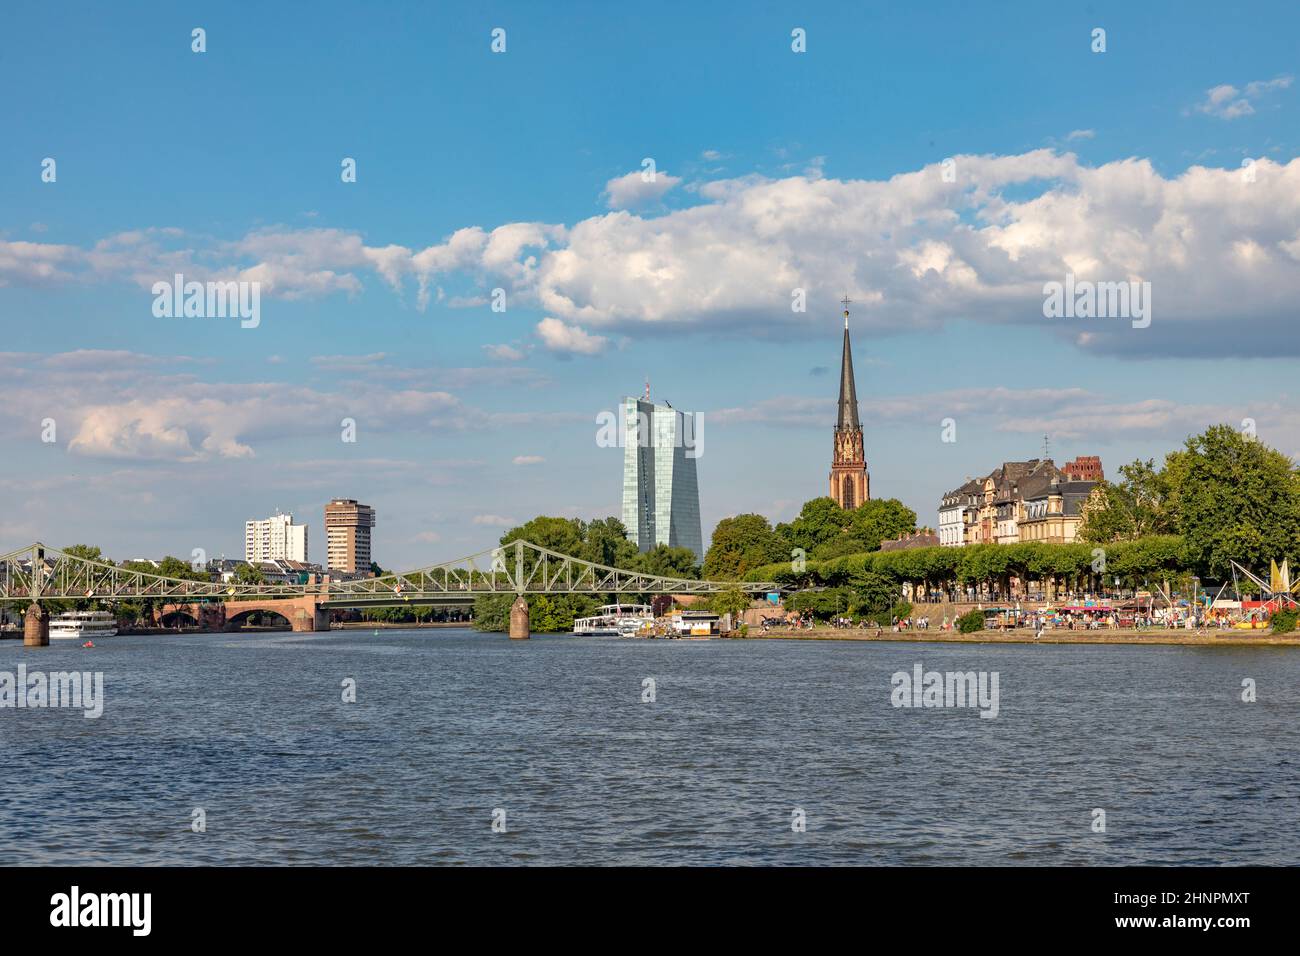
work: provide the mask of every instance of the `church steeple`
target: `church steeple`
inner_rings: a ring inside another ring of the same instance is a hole
[[[848,429],[860,429],[849,329],[849,313],[847,307],[849,300],[847,295],[843,301],[846,307],[844,311],[844,328],[838,410],[837,431]]]
[[[844,327],[840,384],[838,402],[838,415],[834,435],[832,466],[829,480],[831,497],[844,509],[854,509],[869,499],[869,477],[865,460],[863,437],[859,416],[855,379],[852,361],[848,305],[851,300],[844,296]]]

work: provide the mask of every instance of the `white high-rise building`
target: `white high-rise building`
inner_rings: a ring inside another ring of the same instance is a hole
[[[308,533],[306,525],[294,525],[292,514],[278,514],[263,520],[250,520],[246,522],[245,551],[245,560],[249,562],[269,561],[282,559],[308,563]]]
[[[689,548],[700,562],[704,558],[696,465],[702,436],[695,417],[666,405],[654,404],[646,399],[627,397],[623,401],[624,421],[625,461],[623,492],[623,522],[640,551],[648,551],[659,544]]]

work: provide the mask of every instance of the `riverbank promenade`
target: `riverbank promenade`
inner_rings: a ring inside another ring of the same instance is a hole
[[[878,636],[875,629],[857,629],[820,626],[810,629],[772,628],[765,632],[751,626],[743,639],[733,634],[734,639],[828,640],[935,643],[1010,644],[1110,644],[1225,646],[1300,646],[1300,632],[1276,636],[1270,630],[1205,630],[1200,633],[1181,629],[1045,630],[1037,639],[1033,630],[981,631],[968,634],[934,629],[912,629],[895,632],[886,627]]]

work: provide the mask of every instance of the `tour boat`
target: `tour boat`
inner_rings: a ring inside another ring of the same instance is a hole
[[[643,628],[652,627],[654,620],[651,607],[647,605],[632,605],[612,604],[599,607],[596,616],[575,619],[573,633],[577,635],[585,635],[636,636]]]
[[[106,611],[70,611],[50,619],[49,635],[51,639],[79,639],[83,640],[113,636],[117,634],[117,623],[114,615]]]

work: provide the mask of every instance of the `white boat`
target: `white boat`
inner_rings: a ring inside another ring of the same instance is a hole
[[[651,607],[647,605],[634,605],[612,604],[599,607],[597,615],[575,619],[573,633],[579,635],[635,636],[644,628],[653,626],[654,620]]]
[[[50,639],[75,639],[92,640],[103,637],[111,637],[118,633],[116,618],[112,613],[105,611],[70,611],[54,617],[50,620],[49,635]]]

